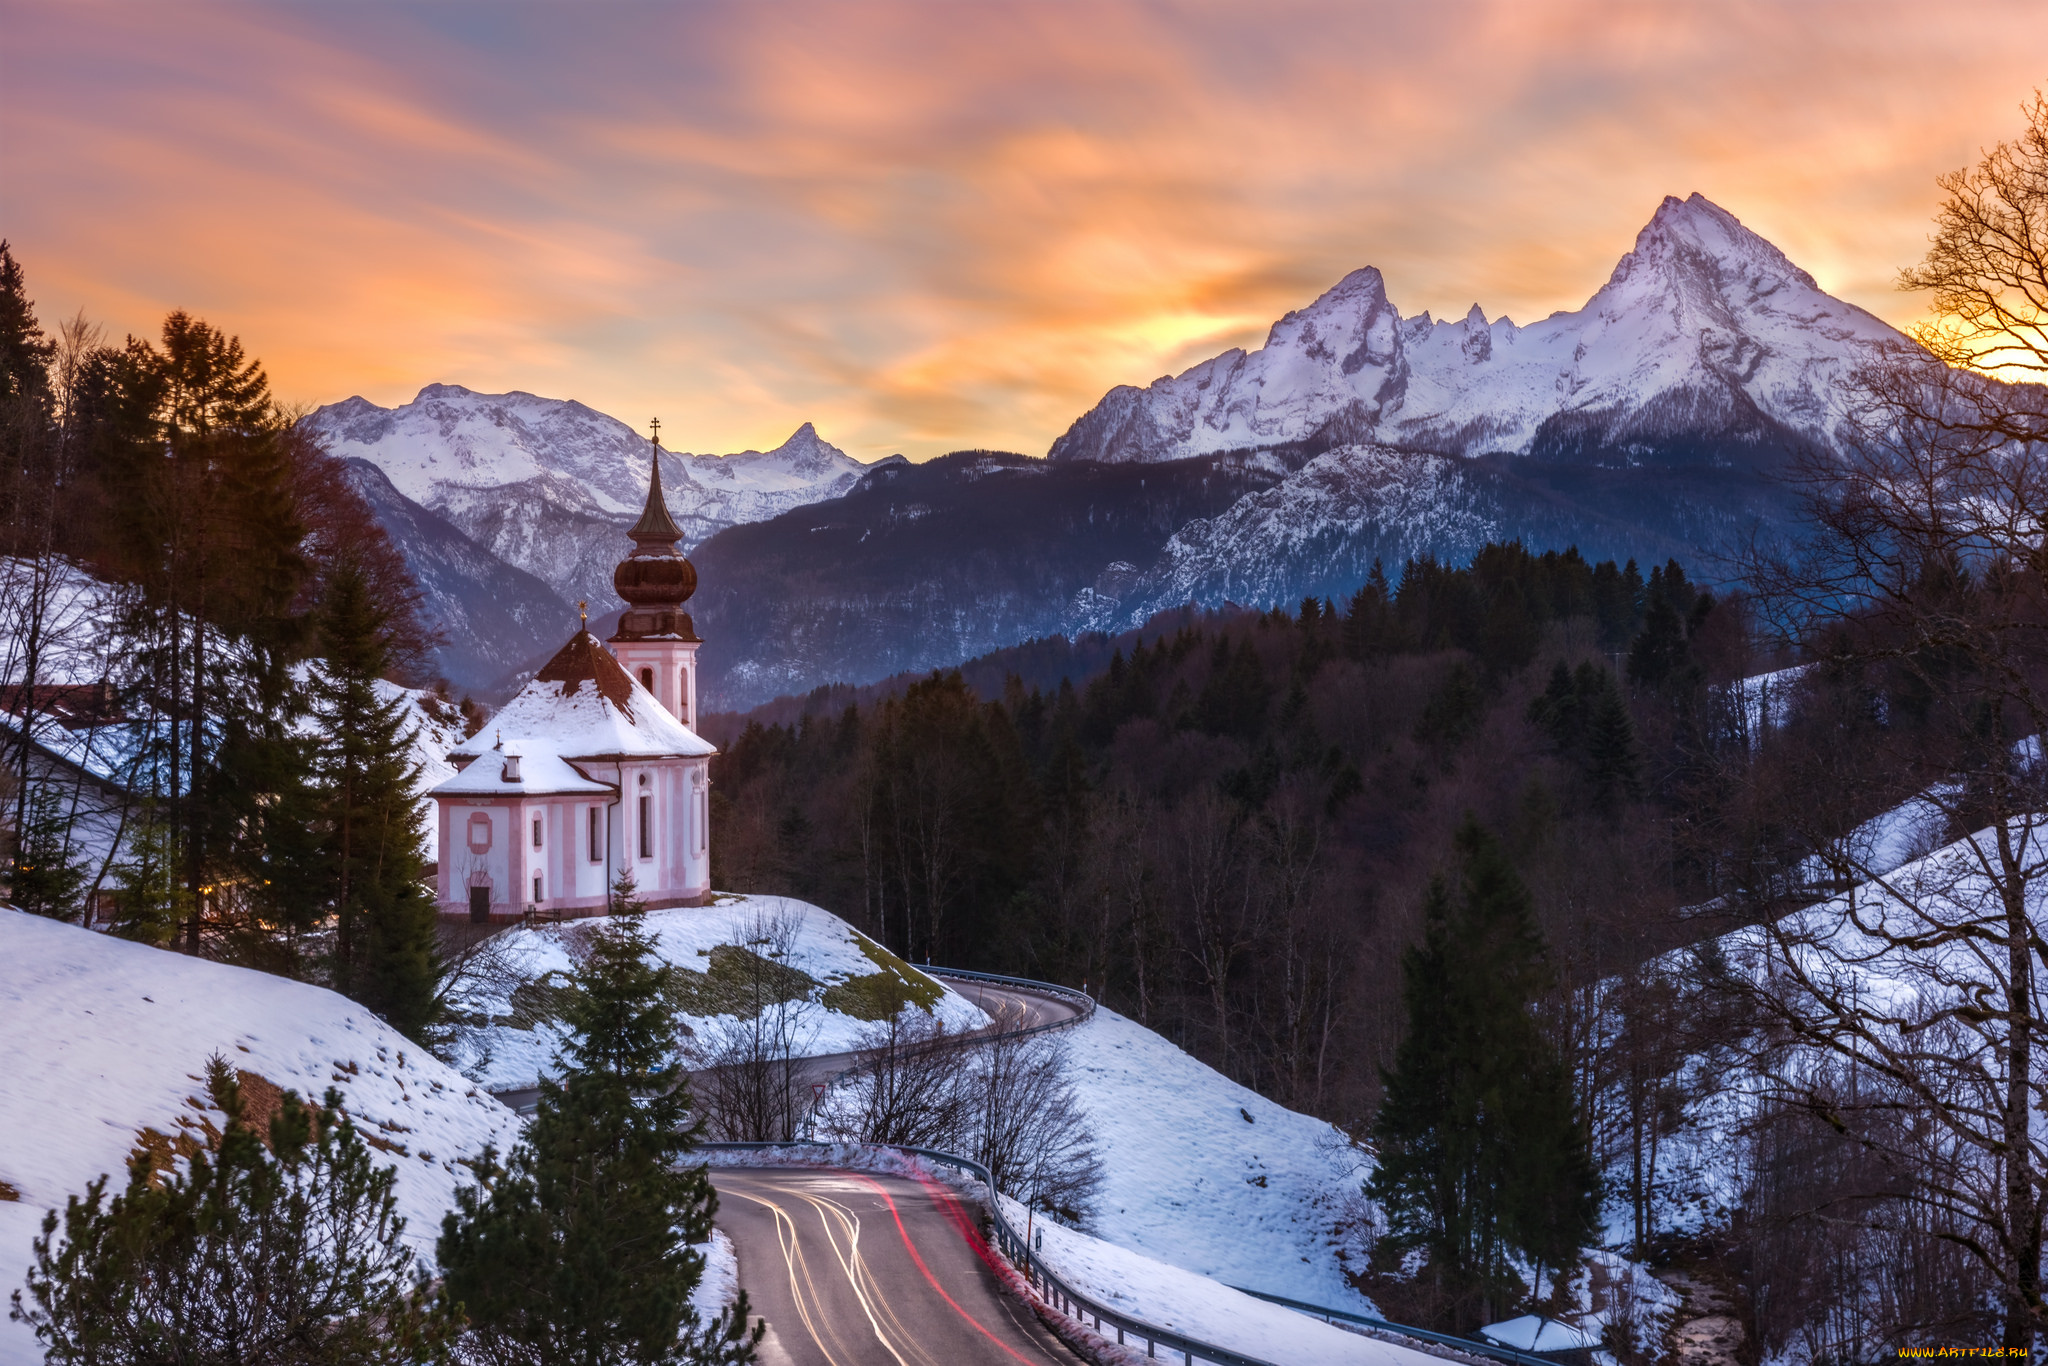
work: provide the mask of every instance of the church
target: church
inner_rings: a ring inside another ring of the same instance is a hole
[[[628,534],[635,548],[614,570],[614,587],[627,606],[614,635],[602,642],[582,626],[507,705],[447,757],[459,772],[432,790],[439,830],[437,896],[440,912],[479,922],[602,914],[609,903],[609,889],[621,872],[632,876],[638,899],[655,908],[702,904],[709,896],[709,761],[716,749],[695,733],[697,635],[684,605],[696,589],[696,569],[675,549],[683,534],[665,507],[656,445],[646,508]]]

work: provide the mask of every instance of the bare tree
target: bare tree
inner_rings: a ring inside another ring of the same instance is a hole
[[[971,1095],[962,1080],[971,1038],[950,1032],[939,1018],[911,1006],[864,1031],[859,1045],[864,1065],[836,1097],[826,1127],[832,1135],[864,1142],[943,1148],[958,1141]]]
[[[963,1151],[989,1168],[999,1187],[1013,1196],[1079,1223],[1090,1210],[1102,1177],[1091,1130],[1069,1080],[1065,1044],[1056,1034],[1006,1031],[988,1037],[967,1058],[964,1082],[972,1096],[964,1114]]]
[[[802,933],[803,915],[791,902],[753,909],[743,930],[743,939],[719,966],[721,978],[735,983],[731,999],[718,1004],[729,1008],[713,1020],[691,1049],[695,1095],[713,1138],[731,1141],[787,1141],[799,1136],[810,1111],[808,1056],[818,1030],[807,989],[810,982],[787,963]]]
[[[1946,195],[1926,262],[1901,276],[1905,287],[1932,289],[1941,322],[1921,333],[1937,354],[1901,353],[1861,375],[1858,410],[1839,453],[1804,471],[1812,541],[1796,556],[1756,556],[1751,573],[1778,628],[1808,642],[1817,664],[1807,715],[1809,751],[1856,764],[1858,777],[1911,793],[1939,814],[1950,848],[1900,867],[1794,801],[1780,806],[1785,856],[1759,862],[1747,889],[1765,926],[1746,980],[1777,1033],[1759,1062],[1778,1099],[1803,1106],[1899,1165],[1928,1173],[1905,1196],[1999,1285],[2005,1346],[2023,1349],[2048,1323],[2040,1282],[2048,1150],[2038,1129],[2048,1042],[2048,947],[2034,921],[2048,889],[2048,765],[2040,761],[2048,714],[2048,412],[2040,392],[1942,362],[2038,373],[2048,369],[2048,105],[2036,96],[2025,135],[1942,180]],[[1851,890],[1818,906],[1783,915],[1805,885],[1822,879]],[[1850,1091],[1818,1084],[1817,1056],[1851,1069],[1867,1083]],[[1896,1122],[1906,1106],[1920,1122]]]

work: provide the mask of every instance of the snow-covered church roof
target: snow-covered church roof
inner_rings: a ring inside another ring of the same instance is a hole
[[[622,667],[594,635],[580,630],[483,729],[449,753],[452,761],[480,758],[499,744],[527,755],[549,753],[571,760],[709,756],[717,750],[680,721]]]
[[[490,749],[453,776],[432,789],[433,793],[452,796],[534,796],[576,794],[616,794],[616,786],[589,778],[554,752],[527,742],[508,742],[504,749]],[[508,768],[517,777],[507,777]]]

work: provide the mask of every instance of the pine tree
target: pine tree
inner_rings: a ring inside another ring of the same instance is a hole
[[[1628,706],[1611,672],[1590,662],[1581,663],[1576,671],[1570,671],[1561,660],[1555,665],[1544,691],[1530,702],[1528,720],[1542,729],[1558,753],[1577,767],[1598,809],[1610,813],[1623,795],[1632,799],[1641,795],[1641,756]]]
[[[345,563],[332,572],[318,613],[321,662],[313,681],[314,708],[323,736],[320,764],[321,823],[327,839],[328,885],[337,924],[334,972],[336,986],[411,1038],[421,1039],[437,1020],[442,966],[437,951],[437,910],[419,888],[425,865],[412,789],[417,775],[400,700],[380,700],[376,685],[389,663],[382,608],[372,600],[364,576]]]
[[[158,946],[168,946],[191,915],[191,898],[178,873],[176,832],[159,802],[146,799],[140,804],[126,841],[127,859],[114,867],[114,933],[121,937]]]
[[[136,667],[138,692],[157,721],[137,762],[161,803],[171,856],[187,896],[186,949],[200,951],[204,889],[232,884],[238,874],[216,841],[240,780],[218,768],[224,716],[250,684],[240,674],[251,656],[237,646],[245,637],[273,637],[287,622],[307,568],[301,549],[304,530],[295,513],[284,424],[275,409],[262,368],[238,342],[181,311],[164,319],[160,348],[136,338],[101,363],[105,391],[94,427],[94,470],[104,498],[105,532],[97,558],[134,588],[117,622]]]
[[[1410,1021],[1391,1072],[1382,1073],[1386,1092],[1375,1126],[1380,1158],[1367,1191],[1385,1207],[1394,1244],[1427,1249],[1432,1275],[1463,1317],[1495,1312],[1516,1294],[1509,1255],[1516,1252],[1554,1271],[1569,1265],[1592,1232],[1598,1189],[1564,1064],[1544,1037],[1529,1007],[1549,979],[1528,893],[1496,843],[1469,817],[1455,840],[1461,865],[1457,896],[1442,876],[1432,883],[1424,903],[1425,939],[1403,956],[1404,1000]]]
[[[1600,670],[1601,687],[1593,701],[1587,720],[1584,748],[1585,771],[1597,804],[1604,810],[1611,810],[1621,797],[1636,798],[1642,794],[1641,759],[1632,718],[1610,672]]]
[[[327,864],[320,798],[314,779],[318,745],[309,733],[307,696],[284,650],[265,642],[245,640],[238,669],[215,693],[221,735],[214,758],[221,780],[209,808],[208,842],[223,868],[230,871],[212,917],[222,955],[231,961],[304,980],[315,975],[310,939],[330,911],[323,889]]]
[[[48,387],[48,370],[56,346],[41,330],[28,297],[24,275],[6,240],[0,240],[0,401],[46,394]]]
[[[71,838],[72,820],[58,792],[48,782],[35,783],[25,803],[26,817],[18,833],[11,875],[11,901],[19,909],[57,919],[76,919],[81,913],[80,897],[89,879],[84,857]]]
[[[684,1165],[702,1130],[690,1122],[688,1085],[673,1060],[678,1035],[670,966],[659,963],[628,878],[614,898],[619,909],[597,933],[561,1013],[568,1033],[557,1059],[564,1078],[543,1080],[538,1108],[524,1140],[499,1167],[490,1153],[478,1167],[480,1185],[458,1192],[458,1211],[447,1216],[438,1249],[449,1295],[462,1305],[478,1352],[493,1362],[731,1366],[750,1361],[764,1326],[747,1329],[747,1300],[708,1322],[700,1322],[689,1298],[703,1271],[703,1257],[689,1245],[707,1240],[717,1200],[704,1168]]]
[[[46,1215],[25,1289],[12,1294],[12,1316],[32,1326],[51,1363],[72,1366],[117,1362],[234,1366],[287,1362],[303,1366],[403,1366],[445,1359],[455,1322],[426,1292],[396,1210],[393,1170],[378,1166],[331,1089],[317,1111],[287,1092],[263,1134],[248,1123],[239,1079],[217,1054],[208,1064],[208,1095],[227,1120],[214,1151],[193,1151],[185,1172],[160,1173],[145,1154],[131,1164],[126,1191],[107,1197],[105,1175],[68,1201],[64,1216]]]

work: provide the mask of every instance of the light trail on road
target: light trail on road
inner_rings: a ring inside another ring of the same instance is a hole
[[[717,1168],[711,1173],[722,1198],[717,1222],[735,1242],[742,1284],[769,1326],[759,1357],[766,1366],[1070,1366],[1081,1360],[1041,1325],[1031,1308],[1004,1291],[976,1221],[951,1191],[937,1184],[843,1170]]]

